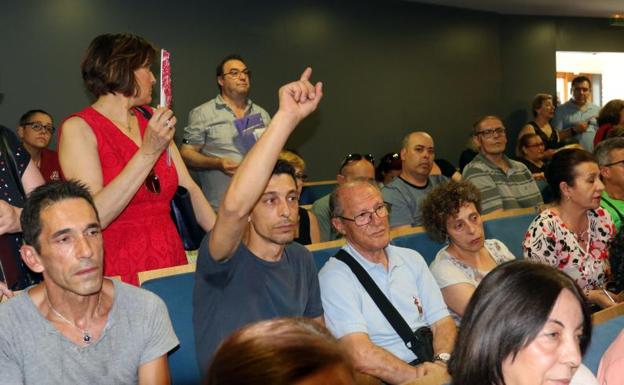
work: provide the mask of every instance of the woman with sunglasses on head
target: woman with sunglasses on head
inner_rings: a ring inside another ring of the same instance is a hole
[[[90,188],[99,212],[103,232],[105,249],[105,276],[120,275],[125,282],[138,284],[137,273],[141,271],[183,264],[187,261],[180,237],[170,216],[170,202],[178,186],[184,186],[189,192],[197,220],[206,232],[214,226],[215,215],[198,186],[192,180],[173,141],[176,119],[171,110],[165,107],[150,108],[152,88],[156,80],[150,68],[155,59],[156,51],[151,44],[139,36],[128,34],[105,34],[97,37],[92,41],[81,64],[82,74],[85,85],[96,99],[92,105],[66,119],[59,133],[59,158],[65,177],[81,180]]]
[[[525,258],[555,267],[569,275],[585,292],[589,301],[603,308],[614,305],[617,296],[604,288],[610,278],[608,247],[615,233],[615,227],[608,212],[600,207],[601,196],[604,186],[601,181],[599,167],[591,153],[580,149],[565,149],[556,152],[547,167],[545,176],[554,197],[554,205],[540,213],[529,226],[523,244]]]
[[[512,261],[499,266],[487,275],[476,290],[467,307],[449,364],[449,372],[452,377],[451,385],[524,385],[577,384],[588,385],[597,383],[589,369],[582,365],[581,359],[590,342],[592,329],[591,318],[582,292],[570,277],[551,267],[525,261]]]
[[[515,258],[503,243],[495,239],[486,239],[480,212],[480,192],[472,183],[464,181],[458,182],[452,180],[435,187],[427,196],[422,205],[423,223],[429,237],[438,242],[448,241],[448,245],[444,246],[437,254],[435,260],[430,264],[430,269],[440,288],[445,301],[456,323],[459,324],[469,300],[483,278],[498,265]]]
[[[299,219],[298,231],[294,240],[302,245],[306,245],[320,242],[320,233],[318,221],[314,213],[300,206],[298,207]],[[307,178],[305,171],[306,167],[305,162],[297,153],[292,150],[284,150],[280,152],[279,159],[285,160],[294,167],[298,194],[300,197],[304,183]]]

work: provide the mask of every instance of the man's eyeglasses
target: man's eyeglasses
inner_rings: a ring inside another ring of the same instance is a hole
[[[341,170],[349,163],[353,161],[358,161],[364,159],[368,161],[372,164],[374,165],[374,158],[372,154],[364,154],[364,155],[357,153],[351,153],[346,156],[341,165],[339,170]]]
[[[229,76],[233,78],[238,78],[242,74],[246,77],[250,77],[251,75],[251,71],[247,69],[242,70],[242,71],[237,69],[233,69],[228,72],[223,74],[225,76]]]
[[[603,165],[603,167],[609,167],[621,164],[624,165],[624,160],[621,160],[607,164]]]
[[[40,122],[28,122],[23,124],[23,126],[30,126],[33,130],[37,132],[41,132],[43,130],[47,131],[48,133],[52,134],[55,132],[55,128],[53,125],[49,124],[44,124]]]
[[[388,216],[391,210],[391,203],[384,202],[383,204],[377,207],[373,210],[364,212],[357,215],[353,218],[349,218],[342,216],[337,216],[338,218],[354,222],[358,226],[364,226],[369,224],[372,220],[373,214],[377,215],[380,219]]]
[[[149,191],[155,194],[159,194],[161,192],[161,188],[160,184],[159,179],[154,170],[152,169],[148,175],[145,181],[145,185],[148,191]]]
[[[483,131],[476,132],[476,135],[480,135],[485,138],[488,139],[493,137],[496,136],[505,134],[506,130],[504,127],[498,127],[498,128],[482,130]]]

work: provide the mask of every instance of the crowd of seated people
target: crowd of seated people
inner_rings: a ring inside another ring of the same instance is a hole
[[[250,72],[241,56],[230,55],[217,65],[218,97],[191,112],[181,155],[172,139],[177,119],[168,107],[151,108],[155,49],[147,40],[132,34],[104,34],[91,41],[80,67],[85,85],[95,98],[93,104],[63,120],[58,135],[58,163],[47,147],[55,131],[51,115],[42,110],[29,110],[20,120],[16,136],[3,128],[2,162],[14,162],[18,176],[2,187],[8,199],[0,198],[0,234],[11,233],[11,248],[21,264],[15,286],[0,283],[0,296],[15,297],[0,305],[0,373],[16,383],[169,383],[167,357],[179,342],[161,299],[136,286],[138,272],[188,263],[181,240],[170,216],[170,203],[179,185],[188,191],[195,217],[207,234],[199,249],[194,281],[192,318],[197,363],[205,383],[355,384],[361,381],[457,383],[538,383],[556,372],[563,383],[582,375],[593,376],[579,362],[591,333],[588,303],[598,310],[624,301],[621,222],[624,204],[624,139],[596,139],[595,156],[583,149],[560,149],[563,140],[576,138],[585,148],[597,129],[606,138],[616,133],[623,105],[610,101],[598,115],[590,101],[591,82],[582,76],[572,81],[572,99],[555,112],[552,96],[538,93],[532,105],[534,120],[521,129],[518,148],[524,163],[506,157],[507,131],[500,117],[486,114],[473,125],[470,140],[477,150],[461,173],[450,162],[435,158],[434,138],[424,130],[406,134],[399,152],[385,155],[376,169],[372,154],[349,153],[339,167],[334,191],[316,201],[310,211],[297,204],[307,178],[305,161],[293,150],[282,150],[295,127],[317,108],[323,96],[323,84],[311,82],[312,69],[306,68],[299,79],[278,89],[279,107],[273,118],[248,99]],[[545,178],[556,200],[525,229],[524,256],[513,255],[501,240],[487,239],[482,215],[518,208],[540,208],[544,201],[536,182]],[[442,246],[429,267],[417,249],[392,246],[390,232],[423,225],[428,235]],[[342,237],[346,244],[318,271],[307,245]],[[603,378],[615,378],[621,337],[608,352],[599,372]],[[566,356],[536,351],[556,332]],[[553,357],[558,364],[527,370],[543,356]],[[199,188],[186,166],[205,172]],[[509,331],[508,323],[527,326]],[[33,333],[13,333],[20,327]]]

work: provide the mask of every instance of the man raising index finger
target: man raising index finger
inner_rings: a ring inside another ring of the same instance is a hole
[[[193,318],[199,367],[205,371],[219,343],[234,330],[248,323],[270,318],[288,316],[301,316],[320,319],[322,312],[316,269],[311,254],[300,245],[292,242],[297,226],[298,200],[294,169],[287,163],[276,160],[288,137],[298,123],[316,109],[322,96],[322,83],[312,85],[309,80],[312,71],[308,67],[299,80],[281,87],[279,91],[279,108],[267,130],[242,161],[220,205],[218,218],[214,228],[200,247],[197,268],[193,302],[194,310]]]

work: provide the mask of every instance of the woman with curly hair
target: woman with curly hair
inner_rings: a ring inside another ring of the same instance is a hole
[[[457,323],[461,318],[469,301],[477,286],[486,274],[500,264],[515,258],[503,243],[494,239],[485,239],[483,225],[480,213],[480,192],[472,183],[465,181],[459,182],[451,181],[435,187],[424,201],[422,209],[425,229],[430,237],[436,241],[441,242],[448,241],[448,245],[444,246],[437,254],[435,260],[431,263],[430,269],[440,287],[445,301]]]

